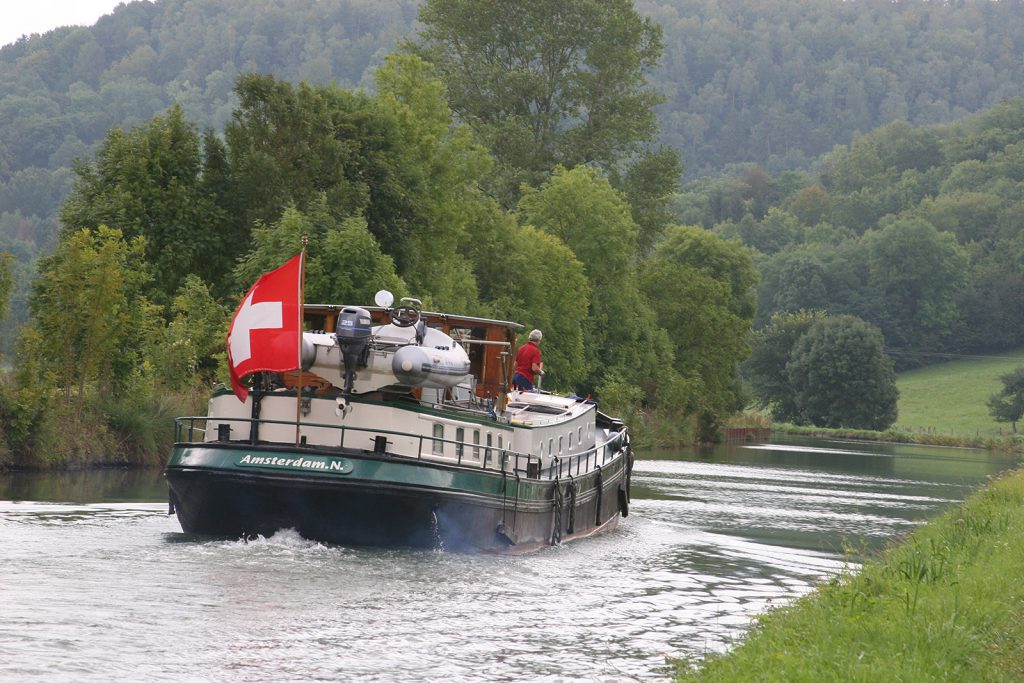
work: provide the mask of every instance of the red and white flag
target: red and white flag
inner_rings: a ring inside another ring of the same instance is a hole
[[[256,372],[285,372],[299,367],[302,329],[301,316],[303,254],[301,253],[282,266],[260,277],[247,293],[235,314],[227,335],[227,348],[232,390],[243,403],[248,395],[248,390],[240,380],[247,375]]]

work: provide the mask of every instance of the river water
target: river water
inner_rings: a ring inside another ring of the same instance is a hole
[[[257,541],[213,540],[184,535],[173,517],[167,517],[166,491],[159,472],[108,471],[54,475],[0,475],[0,680],[105,681],[119,679],[157,681],[619,681],[667,679],[666,657],[700,658],[736,643],[755,615],[810,591],[816,583],[856,566],[860,553],[883,547],[1015,463],[980,451],[802,440],[724,447],[712,450],[638,453],[631,513],[614,532],[522,556],[465,555],[438,551],[380,550],[325,547],[284,531]]]

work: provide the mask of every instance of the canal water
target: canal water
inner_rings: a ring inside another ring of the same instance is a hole
[[[167,511],[165,488],[159,472],[108,471],[51,475],[0,475],[0,680],[106,681],[119,679],[157,681],[600,681],[667,680],[666,657],[700,658],[734,645],[757,614],[796,598],[835,574],[853,569],[863,553],[882,548],[1015,463],[981,451],[803,440],[726,446],[707,451],[641,452],[635,465],[632,512],[614,532],[522,556],[465,555],[440,551],[374,550],[321,546],[286,530],[257,541],[213,540],[185,535]]]

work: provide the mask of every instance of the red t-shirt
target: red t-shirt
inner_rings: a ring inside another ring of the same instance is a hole
[[[541,352],[535,341],[531,341],[517,349],[515,371],[521,374],[529,379],[532,384],[534,381],[534,372],[532,368],[533,364],[541,364]]]

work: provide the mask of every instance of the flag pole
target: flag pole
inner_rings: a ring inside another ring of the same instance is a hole
[[[302,249],[300,255],[300,293],[298,311],[298,343],[297,347],[298,375],[296,389],[296,420],[295,445],[300,445],[301,406],[303,385],[302,362],[302,357],[304,322],[305,270],[306,249],[308,242],[308,235],[302,234]]]

